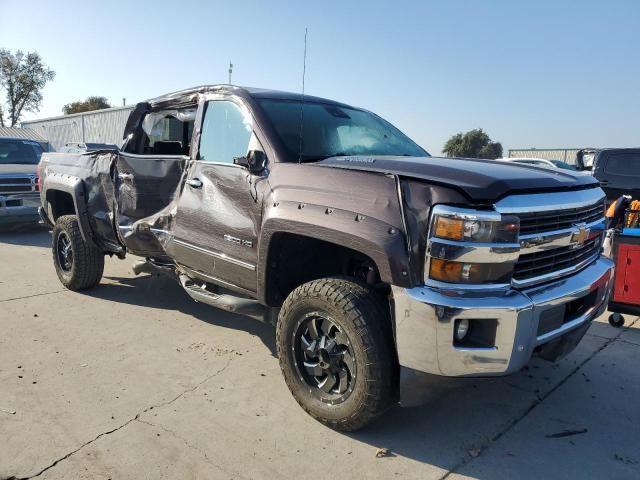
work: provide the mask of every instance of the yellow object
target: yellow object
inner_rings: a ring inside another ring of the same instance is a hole
[[[430,278],[441,281],[453,283],[456,283],[460,281],[462,273],[463,263],[443,260],[434,258],[432,258],[430,264]]]
[[[640,218],[640,213],[628,213],[627,220],[625,226],[627,228],[634,228],[638,227],[638,221]],[[631,202],[629,207],[629,211],[640,211],[640,200],[635,200]]]
[[[454,240],[463,240],[464,236],[464,220],[448,218],[446,217],[438,216],[436,220],[435,236],[442,238]]]

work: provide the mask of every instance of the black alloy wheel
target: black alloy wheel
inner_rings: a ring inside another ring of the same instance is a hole
[[[56,252],[58,259],[60,267],[63,271],[68,272],[72,269],[73,263],[73,250],[71,241],[69,237],[66,232],[60,232],[57,241],[56,248]]]
[[[344,402],[353,391],[357,370],[356,362],[352,350],[351,343],[347,335],[323,312],[313,312],[305,315],[300,319],[293,333],[294,362],[301,379],[310,387],[310,392],[326,403],[335,404]]]

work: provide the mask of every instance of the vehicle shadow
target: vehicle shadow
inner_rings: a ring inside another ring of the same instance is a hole
[[[450,470],[473,458],[507,432],[526,415],[575,368],[575,357],[569,356],[558,365],[535,360],[531,367],[508,378],[453,379],[438,377],[426,377],[420,387],[425,393],[420,406],[407,408],[396,406],[363,431],[345,434],[356,441],[378,448],[388,448],[391,456],[398,456]],[[275,332],[273,327],[242,316],[216,309],[193,301],[179,286],[175,280],[164,276],[141,275],[137,277],[104,276],[106,281],[86,294],[105,300],[156,309],[179,311],[209,324],[247,332],[258,337],[275,358]],[[554,418],[549,421],[549,434],[565,429],[570,419]],[[531,449],[541,448],[543,442],[551,442],[548,437],[531,438]],[[522,478],[537,478],[535,472],[526,472]]]
[[[364,430],[348,434],[354,439],[379,448],[388,448],[392,456],[397,455],[450,470],[463,461],[477,455],[482,450],[538,401],[535,393],[523,391],[507,385],[500,379],[454,379],[434,377],[424,381],[422,387],[425,393],[422,405],[413,407],[395,406],[383,416]]]
[[[5,244],[31,246],[47,248],[51,247],[51,236],[49,230],[37,224],[31,224],[15,227],[4,227],[0,228],[0,244],[5,243]]]
[[[143,275],[136,277],[123,277],[103,276],[109,283],[102,283],[85,294],[101,299],[121,303],[125,303],[154,309],[175,310],[191,316],[209,324],[244,331],[256,336],[268,347],[272,355],[276,357],[275,336],[275,330],[273,326],[259,322],[250,318],[228,312],[196,302],[184,292],[177,281],[162,275]]]
[[[523,370],[506,377],[482,378],[461,378],[425,377],[418,389],[425,393],[422,405],[410,408],[396,406],[365,430],[348,434],[352,438],[379,448],[387,448],[394,454],[450,470],[461,466],[480,455],[498,439],[505,435],[560,386],[564,389],[562,395],[568,398],[579,398],[586,403],[595,402],[600,395],[585,395],[584,385],[602,380],[594,375],[589,379],[582,369],[577,375],[578,365],[595,354],[608,338],[616,334],[616,330],[604,323],[594,323],[591,333],[597,337],[586,336],[579,348],[554,364],[535,357]],[[550,436],[559,432],[583,428],[578,416],[567,416],[565,411],[545,419],[544,436],[538,432],[528,440],[531,451],[545,451],[553,440]],[[601,425],[614,424],[618,413],[614,408],[599,412]],[[640,345],[640,330],[629,328],[624,333],[632,343],[636,339]],[[581,439],[596,448],[601,440],[596,436]],[[539,472],[522,472],[520,478],[539,478]],[[576,458],[568,458],[566,463],[558,466],[562,471]],[[575,374],[577,382],[564,383]],[[583,411],[583,406],[575,405],[576,410]],[[507,456],[515,456],[507,447]],[[599,375],[606,375],[604,368]],[[501,477],[496,470],[495,477]]]

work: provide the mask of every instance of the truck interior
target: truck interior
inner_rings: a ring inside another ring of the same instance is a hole
[[[157,155],[190,156],[190,146],[195,122],[196,108],[190,108],[153,111],[146,114],[137,133],[125,147],[125,152],[141,155]]]

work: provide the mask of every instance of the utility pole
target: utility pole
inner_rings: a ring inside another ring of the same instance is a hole
[[[231,79],[233,67],[233,63],[230,62],[229,64],[228,75],[228,84],[231,85]]]

